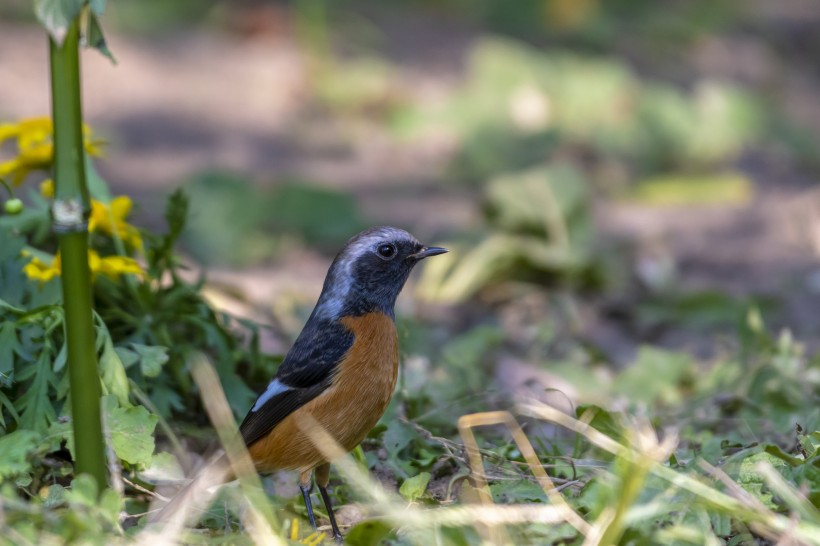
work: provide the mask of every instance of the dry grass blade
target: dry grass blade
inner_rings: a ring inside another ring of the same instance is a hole
[[[300,427],[306,432],[325,457],[332,461],[347,482],[373,502],[372,508],[379,514],[376,518],[389,521],[393,524],[408,529],[433,529],[443,526],[482,526],[499,527],[506,524],[524,524],[531,523],[558,524],[565,521],[565,513],[557,506],[531,505],[515,505],[501,506],[492,504],[475,506],[456,506],[432,509],[422,509],[405,501],[396,495],[388,492],[365,472],[360,467],[344,450],[320,424],[308,415],[300,415]],[[511,542],[499,539],[495,544],[508,544]]]
[[[192,374],[202,396],[203,404],[226,452],[212,458],[199,473],[193,481],[174,496],[169,504],[161,509],[152,519],[155,524],[139,535],[137,543],[158,546],[170,546],[178,543],[185,528],[206,506],[211,496],[207,490],[222,483],[231,475],[239,478],[241,494],[249,509],[243,519],[247,529],[255,543],[269,545],[283,545],[287,543],[276,533],[276,521],[272,510],[262,491],[258,475],[238,432],[233,416],[216,373],[204,355],[198,354],[189,361]]]
[[[802,493],[789,486],[784,480],[780,473],[769,463],[764,461],[757,464],[756,469],[764,478],[770,489],[786,502],[794,512],[804,519],[820,523],[820,513]]]
[[[820,526],[815,522],[797,522],[769,510],[760,503],[749,502],[748,495],[744,494],[739,500],[688,475],[677,472],[655,461],[649,468],[649,472],[698,497],[702,503],[752,526],[757,533],[774,540],[787,534],[799,544],[807,544],[820,545]],[[518,411],[524,415],[553,422],[586,437],[591,443],[619,457],[624,457],[632,461],[637,461],[641,459],[640,449],[645,446],[632,447],[623,445],[583,422],[537,401],[532,401],[518,406]],[[734,486],[738,486],[729,480],[733,486],[729,491],[736,491]],[[665,447],[659,444],[658,449],[661,453]]]
[[[238,431],[234,418],[215,370],[204,355],[198,354],[191,359],[190,366],[192,374],[202,396],[203,404],[224,448],[233,473],[239,479],[241,491],[248,502],[247,528],[256,543],[268,545],[286,544],[276,531],[277,523],[270,505],[264,493],[254,465]]]
[[[579,533],[586,535],[590,529],[590,525],[566,502],[541,464],[531,443],[519,424],[509,412],[500,411],[472,414],[463,416],[459,419],[458,428],[467,450],[474,479],[476,484],[481,484],[478,488],[482,495],[482,501],[489,495],[485,478],[483,465],[478,446],[472,431],[473,427],[502,424],[507,428],[527,463],[531,471],[538,481],[547,497],[563,516],[564,520],[573,526]]]

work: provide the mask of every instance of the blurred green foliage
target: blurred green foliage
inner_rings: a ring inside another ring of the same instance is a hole
[[[205,172],[185,184],[186,193],[190,195],[192,212],[183,240],[185,248],[200,262],[210,265],[250,266],[269,259],[290,242],[298,242],[327,251],[335,251],[353,234],[364,228],[366,224],[352,195],[301,181],[284,181],[268,191],[254,186],[247,178],[235,174],[215,172]]]
[[[541,283],[568,283],[578,287],[587,287],[597,282],[599,263],[593,254],[594,232],[589,207],[588,185],[582,173],[569,164],[555,164],[498,176],[488,183],[485,190],[485,208],[488,233],[479,241],[454,241],[445,245],[460,252],[458,258],[442,259],[425,267],[419,291],[422,296],[435,300],[461,301],[492,284],[504,281],[523,281]]]
[[[726,83],[704,81],[688,92],[666,83],[639,77],[621,60],[562,51],[543,52],[519,42],[484,37],[472,49],[466,82],[462,90],[448,102],[439,107],[417,105],[397,118],[398,127],[404,132],[423,135],[432,128],[454,131],[462,144],[452,172],[460,179],[478,182],[505,170],[521,168],[567,155],[581,159],[587,154],[599,161],[619,161],[636,176],[665,171],[711,169],[727,165],[749,144],[759,137],[766,121],[766,112],[753,94]]]

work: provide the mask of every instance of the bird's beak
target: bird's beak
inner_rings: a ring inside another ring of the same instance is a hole
[[[407,257],[417,261],[425,258],[442,254],[447,253],[448,249],[440,247],[423,247],[420,251]]]

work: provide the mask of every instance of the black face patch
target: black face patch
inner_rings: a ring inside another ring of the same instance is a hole
[[[379,309],[384,311],[392,316],[392,308],[416,261],[406,259],[421,248],[420,244],[413,241],[400,240],[398,241],[382,241],[375,244],[371,251],[364,253],[356,258],[351,267],[352,283],[352,289],[344,308],[356,307],[357,311]]]

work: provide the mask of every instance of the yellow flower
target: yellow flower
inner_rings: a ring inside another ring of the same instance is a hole
[[[50,199],[54,197],[54,183],[52,179],[48,178],[40,183],[40,192],[43,197]]]
[[[23,120],[15,124],[0,124],[0,145],[9,138],[16,138],[18,155],[13,159],[0,163],[0,177],[11,177],[12,184],[20,185],[29,173],[36,170],[44,170],[49,168],[53,160],[53,130],[51,118],[45,117],[38,117]],[[92,156],[97,156],[101,155],[100,145],[104,142],[94,139],[91,129],[83,124],[83,133],[84,147],[87,153]]]
[[[143,244],[140,233],[136,227],[128,223],[124,220],[130,213],[132,206],[132,200],[126,196],[120,196],[113,199],[108,205],[96,200],[92,200],[92,209],[89,221],[89,232],[99,231],[112,236],[117,236],[127,245],[141,252]]]
[[[50,264],[47,264],[37,257],[33,257],[30,262],[23,267],[23,271],[30,279],[39,281],[42,284],[48,282],[56,276],[60,276],[61,270],[59,255],[54,257]],[[29,254],[23,251],[24,256]]]
[[[109,256],[101,257],[95,250],[88,250],[89,269],[94,280],[99,273],[116,281],[124,274],[132,274],[140,276],[144,273],[138,262],[132,258],[119,256]],[[23,271],[30,279],[39,281],[42,285],[61,274],[61,260],[59,252],[48,265],[38,257],[32,257],[31,261],[23,267]],[[23,256],[30,256],[28,252],[24,251]]]
[[[89,264],[92,275],[102,274],[114,280],[119,280],[120,276],[124,274],[129,274],[142,275],[143,271],[139,264],[133,258],[114,255],[110,256],[100,257],[96,251],[89,250]]]

